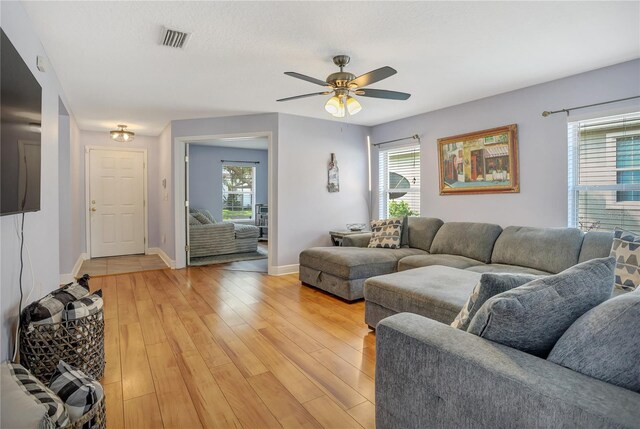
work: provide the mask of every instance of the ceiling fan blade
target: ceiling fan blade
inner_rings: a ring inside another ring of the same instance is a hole
[[[352,80],[348,83],[348,87],[354,85],[360,88],[367,86],[387,78],[397,73],[397,71],[389,66],[386,66],[381,68],[371,71],[360,76]]]
[[[331,94],[331,91],[327,91],[329,92],[325,92],[311,93],[302,95],[294,96],[276,100],[276,101],[280,102],[282,101],[286,101],[303,98],[320,95],[326,95]]]
[[[355,94],[360,96],[378,98],[398,100],[406,100],[412,95],[410,94],[401,92],[385,90],[375,89],[360,89],[355,92]]]
[[[330,84],[325,81],[308,76],[295,72],[284,72],[284,74],[289,76],[303,80],[320,85],[321,86],[330,86]]]

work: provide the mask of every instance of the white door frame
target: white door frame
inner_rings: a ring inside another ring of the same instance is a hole
[[[91,229],[90,204],[90,150],[95,150],[121,152],[143,152],[143,195],[144,199],[143,203],[144,223],[144,252],[148,255],[148,201],[147,178],[148,169],[147,156],[147,149],[139,148],[127,148],[99,146],[92,145],[90,146],[85,146],[85,168],[84,172],[85,178],[85,212],[86,252],[90,260],[91,256]]]
[[[255,132],[192,136],[175,138],[173,150],[174,160],[174,196],[175,264],[176,268],[184,268],[186,264],[186,254],[185,250],[186,242],[185,223],[187,222],[185,214],[185,176],[186,172],[185,165],[185,146],[187,142],[192,143],[209,140],[229,138],[248,137],[267,137],[268,141],[268,205],[269,209],[268,224],[268,274],[274,274],[274,254],[276,247],[277,234],[275,230],[274,213],[277,210],[273,177],[277,173],[274,169],[274,157],[273,138],[271,130],[261,132]]]

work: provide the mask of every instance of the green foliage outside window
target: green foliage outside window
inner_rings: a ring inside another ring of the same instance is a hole
[[[389,216],[392,217],[413,216],[417,216],[419,213],[412,211],[409,205],[406,201],[399,201],[393,200],[389,202],[388,208],[389,210]]]

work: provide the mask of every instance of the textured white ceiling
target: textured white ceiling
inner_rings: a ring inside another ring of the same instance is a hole
[[[361,97],[363,111],[345,121],[369,126],[606,66],[640,57],[640,2],[195,2],[28,2],[24,2],[65,91],[71,108],[82,130],[107,130],[122,122],[139,134],[157,135],[170,120],[276,111],[318,118],[330,118],[323,108],[325,97],[316,97],[276,104],[275,99],[323,90],[322,87],[283,75],[284,71],[295,71],[322,79],[336,69],[331,60],[333,55],[346,53],[353,58],[347,70],[357,75],[385,65],[393,66],[399,73],[371,87],[412,93],[408,101],[379,100]],[[163,25],[194,33],[185,51],[158,45]]]

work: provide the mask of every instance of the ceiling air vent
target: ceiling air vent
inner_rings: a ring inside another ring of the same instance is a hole
[[[191,36],[191,33],[188,33],[164,27],[162,31],[162,35],[161,42],[162,45],[174,48],[184,49],[187,43]]]

